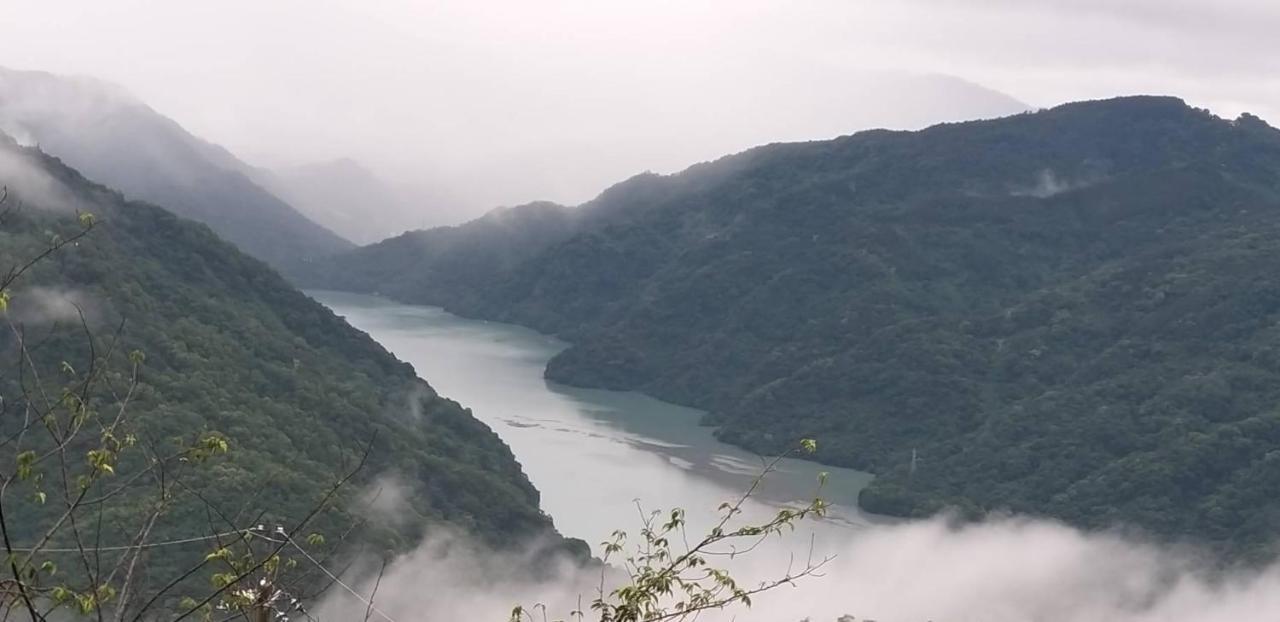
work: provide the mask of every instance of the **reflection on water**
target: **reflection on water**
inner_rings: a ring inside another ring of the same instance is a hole
[[[597,544],[616,528],[635,525],[638,504],[649,509],[679,507],[689,509],[691,523],[711,520],[720,502],[739,497],[761,470],[762,458],[715,440],[709,429],[698,425],[701,411],[670,404],[636,393],[572,388],[543,380],[545,362],[566,345],[557,340],[517,326],[462,319],[435,308],[399,304],[374,297],[338,292],[309,292],[413,367],[442,394],[467,406],[505,440],[542,496],[542,505],[563,533]],[[766,516],[782,505],[812,499],[821,470],[829,473],[822,496],[834,505],[831,517],[813,531],[838,532],[868,524],[872,519],[856,509],[857,493],[871,478],[865,473],[788,459],[766,480],[747,515]]]

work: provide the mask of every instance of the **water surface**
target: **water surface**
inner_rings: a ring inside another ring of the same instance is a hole
[[[689,511],[691,524],[709,524],[721,502],[739,498],[760,472],[763,458],[716,440],[709,429],[698,424],[702,412],[635,393],[573,388],[546,381],[542,376],[547,360],[567,345],[523,327],[460,318],[437,308],[399,304],[376,297],[347,293],[314,291],[309,294],[370,335],[398,357],[406,361],[441,394],[462,403],[505,440],[542,496],[542,505],[564,535],[581,538],[595,546],[618,527],[634,531],[638,521],[637,503],[646,510],[682,507]],[[857,492],[870,481],[870,474],[787,459],[763,483],[746,515],[754,520],[771,515],[778,507],[806,502],[816,494],[819,471],[829,473],[821,496],[834,506],[827,520],[805,526],[803,533],[821,534],[828,540],[842,540],[850,532],[875,520],[856,509]]]

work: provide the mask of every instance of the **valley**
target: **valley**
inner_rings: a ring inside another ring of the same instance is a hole
[[[1280,620],[1280,85],[1269,60],[1280,56],[1280,7],[1273,0],[974,3],[929,0],[604,3],[581,1],[90,3],[6,0],[0,54],[0,622],[1243,622]]]
[[[702,519],[714,515],[715,506],[743,494],[763,467],[758,456],[715,440],[709,428],[698,425],[702,413],[634,393],[568,387],[543,380],[545,362],[566,344],[517,326],[459,318],[437,308],[406,305],[365,295],[312,291],[308,293],[407,362],[444,394],[468,406],[476,417],[502,436],[541,495],[541,504],[563,534],[597,545],[615,529],[630,529],[637,524],[636,502],[650,509],[683,508]],[[788,460],[764,481],[750,515],[754,516],[807,499],[818,491],[818,473],[829,473],[820,495],[834,506],[829,517],[816,528],[829,540],[844,541],[849,531],[890,522],[857,510],[857,494],[871,478],[868,474],[846,469],[824,467],[808,461]]]

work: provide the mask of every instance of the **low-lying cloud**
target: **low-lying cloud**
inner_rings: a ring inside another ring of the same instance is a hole
[[[1051,521],[1010,518],[963,526],[939,519],[854,530],[845,542],[815,542],[817,554],[836,555],[821,575],[758,597],[752,609],[739,608],[700,617],[704,620],[793,622],[798,621],[875,620],[879,622],[973,621],[994,622],[1230,622],[1280,619],[1280,567],[1225,570],[1189,549],[1162,547],[1113,533],[1088,533]],[[513,605],[547,604],[549,619],[563,618],[594,595],[600,573],[563,564],[553,569],[554,581],[528,580],[526,553],[496,553],[460,539],[436,537],[388,566],[374,601],[379,610],[398,622],[508,619]],[[743,585],[752,585],[786,570],[778,550],[737,558],[731,570]],[[348,594],[333,593],[318,609],[322,619],[362,619],[366,606]],[[370,594],[376,567],[350,584],[360,594]],[[785,543],[797,555],[807,554],[809,539],[799,532]]]
[[[1039,198],[1046,198],[1092,185],[1104,179],[1103,175],[1096,173],[1073,179],[1064,178],[1050,169],[1046,169],[1039,172],[1032,183],[1015,186],[1008,192],[1013,196],[1029,196]]]
[[[4,208],[14,208],[51,210],[69,213],[84,207],[82,202],[64,185],[31,160],[35,156],[27,151],[3,145],[12,138],[0,131],[0,184],[7,192]]]
[[[1037,176],[1035,184],[1031,186],[1017,189],[1012,193],[1016,196],[1027,195],[1042,198],[1046,198],[1066,191],[1070,189],[1072,185],[1058,178],[1052,170],[1044,170]]]
[[[30,325],[63,324],[79,324],[82,320],[92,326],[98,323],[100,315],[97,302],[89,295],[81,290],[39,286],[18,289],[13,295],[8,315],[13,320],[19,323]]]
[[[590,599],[593,582],[598,585],[600,572],[582,568],[563,560],[539,560],[542,547],[536,544],[517,551],[499,552],[457,536],[437,533],[428,539],[413,552],[398,559],[388,566],[381,580],[376,580],[380,564],[369,559],[355,574],[364,578],[348,584],[366,599],[372,594],[374,610],[369,620],[420,621],[456,621],[487,620],[503,622],[509,619],[514,605],[545,605],[550,615],[565,617],[578,606],[579,595],[584,602]],[[319,620],[363,620],[368,609],[367,603],[345,591],[334,591],[312,611]],[[549,578],[541,581],[530,578],[535,570]]]
[[[395,527],[404,523],[410,516],[411,508],[410,501],[411,491],[398,474],[392,473],[384,473],[376,478],[361,494],[359,504],[366,519],[376,526]]]

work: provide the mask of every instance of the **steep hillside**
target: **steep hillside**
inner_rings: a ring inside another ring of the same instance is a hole
[[[81,225],[72,210],[89,211],[99,222],[89,235],[24,275],[13,290],[5,317],[24,334],[39,337],[37,359],[82,370],[89,366],[87,342],[71,303],[79,306],[99,340],[99,353],[115,352],[110,364],[127,368],[125,353],[135,349],[145,354],[141,386],[130,407],[135,423],[129,432],[159,443],[208,431],[224,434],[232,446],[228,458],[211,471],[191,474],[191,485],[227,514],[271,524],[299,520],[369,441],[373,441],[369,463],[339,496],[336,509],[319,517],[317,526],[333,530],[354,523],[383,547],[405,551],[429,530],[447,527],[469,533],[495,546],[508,547],[541,536],[557,542],[550,520],[538,509],[538,496],[503,441],[458,404],[441,397],[375,342],[291,286],[267,266],[220,240],[206,226],[181,219],[160,208],[127,200],[35,150],[19,147],[7,137],[0,139],[0,184],[9,187],[11,207],[0,227],[0,264],[5,270],[45,248],[52,236],[68,237]],[[15,363],[16,331],[0,330],[0,387],[6,408],[18,408],[18,384],[31,382]],[[194,508],[166,516],[154,531],[158,539],[208,532],[211,516]],[[12,519],[19,510],[18,491],[6,499],[10,538],[29,543],[42,524]],[[381,521],[370,516],[369,499],[374,483],[394,489],[394,516]],[[109,524],[135,524],[139,509],[126,494],[105,506]],[[20,419],[7,416],[0,426],[6,438]],[[106,348],[119,328],[122,341],[117,348]],[[106,538],[121,539],[113,529]]]
[[[511,269],[476,278],[452,280],[431,252],[346,255],[333,282],[475,316],[520,323],[563,336],[576,344],[549,363],[549,378],[578,385],[634,389],[709,409],[723,439],[767,453],[805,435],[821,439],[820,460],[872,470],[880,476],[861,500],[872,511],[918,516],[952,504],[974,513],[1000,509],[1054,515],[1084,526],[1136,525],[1166,536],[1205,539],[1257,555],[1280,518],[1280,503],[1267,492],[1280,484],[1280,360],[1274,356],[1274,326],[1280,319],[1280,283],[1273,271],[1280,249],[1280,133],[1252,116],[1226,121],[1171,98],[1137,97],[1075,104],[997,120],[943,125],[916,132],[870,131],[830,141],[766,146],[666,177],[638,176],[581,207],[574,233]]]
[[[127,197],[163,205],[178,215],[208,224],[216,233],[289,275],[314,258],[351,248],[352,244],[313,222],[250,179],[246,172],[251,169],[224,149],[197,138],[178,125],[112,85],[84,78],[67,78],[44,73],[0,69],[0,130],[58,157],[95,180],[122,191]]]

